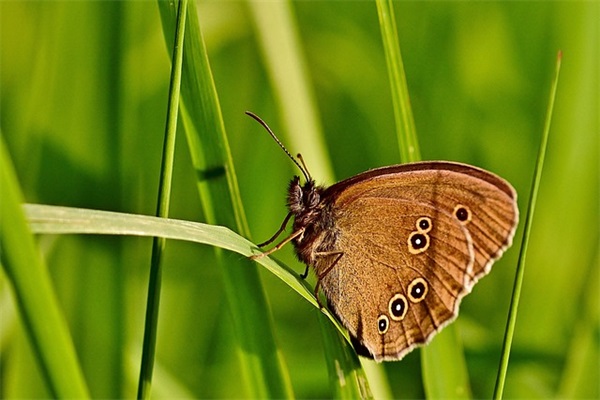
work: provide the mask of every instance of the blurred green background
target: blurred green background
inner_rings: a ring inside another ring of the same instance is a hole
[[[534,223],[505,394],[506,398],[599,397],[600,289],[599,262],[600,2],[450,2],[394,2],[406,74],[423,158],[461,161],[489,169],[510,181],[518,189],[521,214],[525,212],[558,49],[564,56],[547,157]],[[1,128],[27,202],[154,214],[166,111],[170,57],[165,46],[157,4],[151,1],[119,2],[0,2]],[[390,91],[375,5],[370,2],[321,1],[291,3],[309,77],[336,179],[342,179],[367,169],[399,162]],[[42,236],[38,240],[52,274],[93,397],[134,397],[138,374],[151,245],[150,239],[85,236]],[[243,111],[256,111],[286,142],[286,134],[258,42],[256,24],[246,2],[199,1],[198,9],[253,241],[262,242],[275,232],[285,215],[285,194],[288,180],[299,171]],[[245,395],[227,303],[212,249],[186,243],[167,243],[153,396],[162,397],[232,398]],[[474,398],[491,396],[497,369],[522,230],[522,223],[513,247],[463,303],[456,325],[465,349]],[[329,397],[330,391],[316,310],[270,273],[260,270],[275,320],[275,333],[297,397]],[[15,310],[7,280],[1,276],[0,383],[2,397],[48,397]],[[184,134],[178,135],[171,214],[175,218],[204,221]],[[418,350],[399,362],[385,364],[394,398],[423,397]],[[275,256],[302,271],[289,246]],[[289,151],[302,153],[310,169],[312,155],[299,147]],[[319,170],[310,170],[319,182]]]

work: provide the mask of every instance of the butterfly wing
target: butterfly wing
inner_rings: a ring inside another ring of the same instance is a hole
[[[343,254],[332,267],[335,257],[324,255],[314,265],[321,285],[332,309],[349,331],[359,349],[377,359],[399,359],[416,346],[427,342],[436,332],[455,318],[461,298],[470,291],[475,282],[489,271],[492,264],[510,244],[517,222],[516,196],[512,187],[496,176],[480,169],[459,164],[441,162],[409,164],[369,171],[330,187],[324,195],[331,204],[337,239],[332,253],[339,252]]]

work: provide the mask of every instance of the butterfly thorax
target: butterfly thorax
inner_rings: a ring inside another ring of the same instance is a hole
[[[293,232],[303,230],[303,233],[296,237],[293,241],[298,258],[303,262],[309,265],[315,266],[315,253],[329,251],[335,247],[335,241],[337,236],[331,206],[323,196],[325,188],[317,185],[314,180],[307,181],[303,186],[300,183],[300,179],[297,175],[290,183],[288,191],[288,208],[294,217]]]

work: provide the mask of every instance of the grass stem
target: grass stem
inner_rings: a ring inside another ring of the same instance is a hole
[[[187,6],[187,0],[179,0],[174,49],[172,59],[172,64],[163,151],[156,216],[163,218],[168,217],[174,159],[182,71],[183,57],[183,47]],[[150,398],[150,392],[155,355],[158,318],[161,288],[161,261],[166,242],[165,238],[155,237],[153,242],[145,324],[137,399],[146,399]]]

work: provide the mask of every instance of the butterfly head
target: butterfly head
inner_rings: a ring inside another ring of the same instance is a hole
[[[295,233],[299,233],[293,240],[297,256],[303,262],[308,265],[314,265],[315,259],[315,253],[324,240],[320,236],[327,228],[327,224],[332,222],[332,219],[327,217],[326,204],[323,195],[325,188],[317,185],[314,180],[310,179],[301,184],[299,176],[295,176],[291,181],[288,190],[288,209],[290,213],[294,217],[293,230]]]
[[[295,215],[297,218],[308,213],[319,210],[323,188],[316,185],[315,180],[307,180],[302,186],[299,176],[295,176],[290,183],[288,191],[288,207],[291,213]]]

